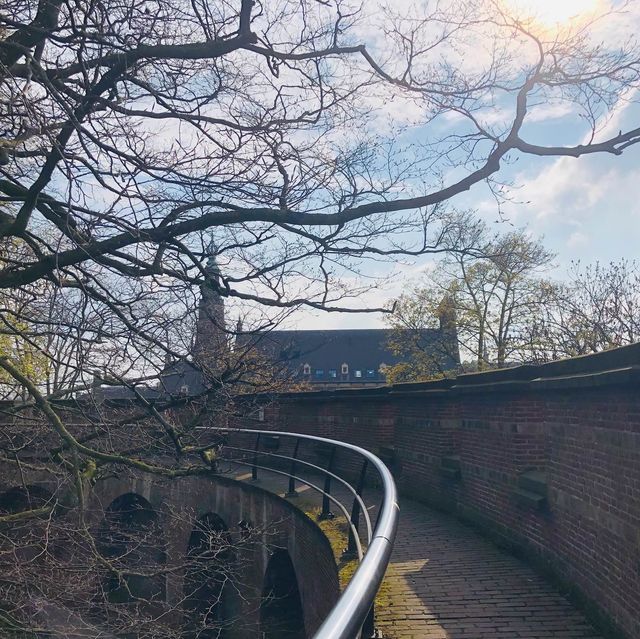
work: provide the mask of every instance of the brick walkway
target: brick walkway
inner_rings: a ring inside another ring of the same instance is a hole
[[[376,610],[376,627],[389,639],[601,639],[581,613],[530,567],[498,548],[452,517],[430,509],[414,501],[403,499],[400,503],[400,521],[391,562],[387,571],[381,597],[382,603]],[[285,479],[261,471],[260,486],[284,495]],[[304,502],[320,503],[320,497],[311,490],[303,489]]]
[[[377,609],[377,625],[387,637],[394,639],[496,639],[519,638],[534,639],[563,638],[596,639],[600,637],[571,604],[541,577],[525,564],[502,551],[453,518],[408,500],[402,500],[399,530],[386,579],[389,605]]]

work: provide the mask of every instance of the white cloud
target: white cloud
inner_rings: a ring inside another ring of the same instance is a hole
[[[581,249],[585,249],[588,245],[590,240],[589,236],[581,231],[574,231],[569,237],[566,243],[567,247],[572,250]]]
[[[605,162],[602,155],[577,158],[562,157],[545,166],[535,177],[528,179],[522,172],[515,181],[523,186],[517,193],[518,200],[529,202],[538,219],[553,216],[565,215],[565,211],[569,207],[574,213],[597,206],[611,191],[612,185],[619,181],[620,162],[616,157],[616,164],[605,169]],[[631,88],[622,95],[608,117],[597,126],[598,134],[595,142],[608,138],[624,128],[625,120],[629,119],[632,100],[637,91]],[[590,135],[586,134],[580,142],[586,144],[590,142]],[[553,111],[554,105],[549,105],[548,109]]]
[[[571,115],[575,115],[575,108],[570,102],[561,102],[555,103],[551,102],[551,103],[534,106],[527,115],[527,122],[532,123],[539,122],[543,122],[551,120],[560,119]]]

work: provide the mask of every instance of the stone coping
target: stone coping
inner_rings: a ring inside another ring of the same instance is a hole
[[[283,400],[295,400],[332,398],[343,399],[356,397],[365,398],[452,394],[459,394],[491,392],[514,392],[559,390],[616,385],[640,385],[640,343],[592,354],[540,364],[526,364],[509,368],[473,373],[460,374],[453,377],[430,381],[395,384],[363,389],[338,389],[284,393],[278,397]]]

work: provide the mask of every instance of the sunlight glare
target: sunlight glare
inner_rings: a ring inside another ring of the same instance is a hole
[[[600,0],[505,0],[507,7],[521,17],[526,16],[549,26],[560,25],[582,18],[589,14],[593,14],[601,4]]]

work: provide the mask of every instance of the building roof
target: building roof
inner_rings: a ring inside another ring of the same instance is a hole
[[[385,382],[385,377],[381,366],[391,366],[403,361],[402,357],[395,354],[389,349],[388,342],[393,329],[342,329],[338,330],[279,330],[261,333],[239,334],[236,345],[242,348],[256,348],[273,361],[285,362],[291,372],[311,382],[322,383],[360,383]],[[442,332],[438,329],[424,329],[421,333],[421,341],[427,346],[432,343],[434,353],[444,350],[438,347],[442,342]],[[455,368],[458,364],[453,357],[443,354],[441,365],[445,368]],[[342,364],[347,364],[347,373],[343,374]],[[304,365],[308,365],[310,370],[305,374]]]
[[[198,395],[207,390],[202,372],[194,365],[188,361],[184,360],[179,360],[168,365],[163,371],[161,375],[158,387],[159,392],[164,395]]]
[[[98,385],[91,389],[90,393],[84,393],[78,396],[78,399],[84,399],[90,396],[97,401],[120,400],[135,400],[141,398],[149,400],[159,399],[160,395],[158,388],[140,385],[136,385],[136,391],[129,387],[122,385]]]

